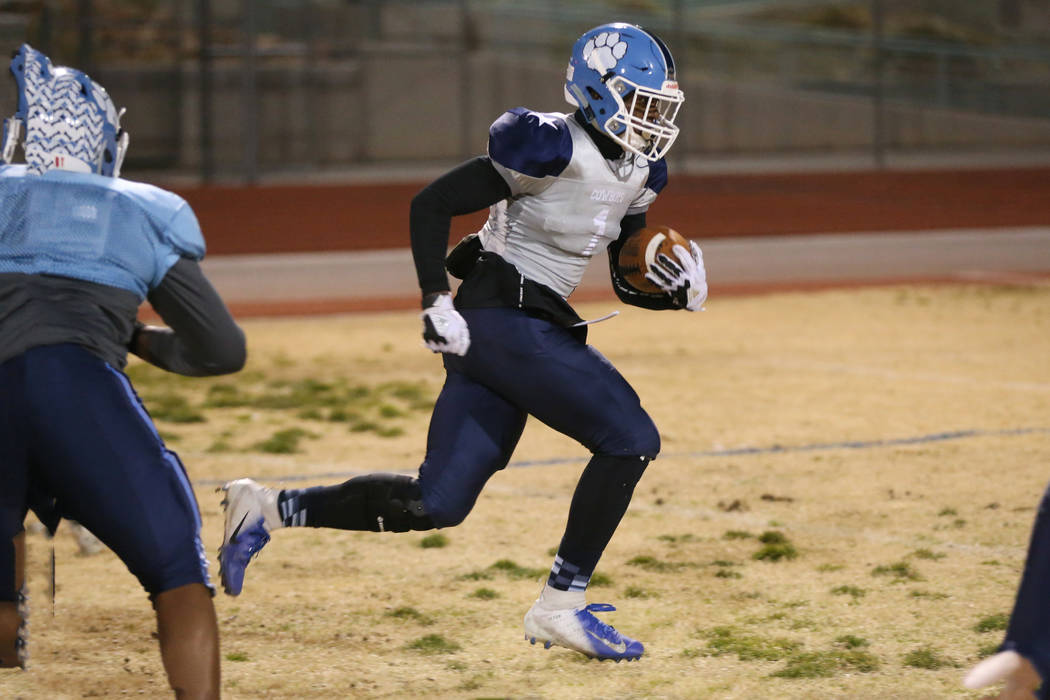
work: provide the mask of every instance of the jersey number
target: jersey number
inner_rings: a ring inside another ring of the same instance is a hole
[[[595,233],[591,238],[583,251],[584,255],[590,256],[601,239],[605,237],[607,225],[607,219],[610,211],[610,207],[603,207],[592,221],[595,228]]]

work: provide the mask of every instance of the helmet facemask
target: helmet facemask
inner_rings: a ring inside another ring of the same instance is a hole
[[[662,159],[678,136],[679,128],[674,122],[684,98],[683,94],[672,81],[665,81],[664,86],[658,90],[635,84],[619,76],[612,76],[607,82],[611,93],[618,104],[618,110],[605,124],[604,132],[613,140],[626,149],[651,161]]]

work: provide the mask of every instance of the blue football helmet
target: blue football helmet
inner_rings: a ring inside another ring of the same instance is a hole
[[[82,72],[68,67],[54,66],[46,55],[25,44],[13,55],[10,67],[18,89],[18,104],[16,114],[3,122],[2,159],[6,164],[12,161],[16,145],[21,139],[28,169],[38,175],[52,169],[58,169],[118,177],[128,143],[128,134],[119,126],[123,110],[118,111],[104,88]]]
[[[624,23],[612,23],[599,26],[583,34],[574,45],[567,68],[565,94],[567,101],[580,109],[591,124],[625,149],[653,161],[662,158],[676,139],[679,130],[674,121],[685,96],[677,84],[674,62],[669,50],[659,38],[637,26]]]

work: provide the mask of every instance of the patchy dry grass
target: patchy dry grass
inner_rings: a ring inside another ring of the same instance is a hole
[[[963,669],[995,649],[1012,602],[1050,453],[1050,289],[947,286],[776,295],[712,300],[701,315],[630,310],[591,329],[591,341],[625,374],[662,431],[663,453],[649,467],[589,589],[589,600],[617,605],[603,618],[647,645],[640,663],[609,665],[522,641],[521,620],[548,571],[587,450],[531,420],[510,468],[494,476],[465,524],[441,533],[374,534],[297,529],[281,530],[251,566],[240,598],[216,597],[223,642],[225,698],[448,697],[800,699],[977,698],[960,687]],[[247,475],[277,486],[332,483],[365,471],[413,472],[422,458],[430,407],[442,384],[440,359],[421,349],[414,312],[311,319],[245,322],[251,354],[246,371],[233,377],[194,380],[173,377],[135,363],[129,373],[197,487],[209,556],[221,540],[220,482]],[[48,543],[31,534],[28,571],[33,605],[30,671],[0,674],[0,697],[165,696],[149,603],[133,578],[110,553],[80,558],[70,537],[57,537],[57,600],[50,616]],[[580,307],[586,318],[602,314],[612,303]]]

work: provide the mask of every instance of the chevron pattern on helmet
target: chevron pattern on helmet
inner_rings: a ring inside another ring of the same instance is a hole
[[[25,131],[24,142],[25,160],[30,172],[40,173],[55,168],[82,170],[103,174],[113,174],[113,156],[118,155],[117,138],[120,131],[120,115],[103,87],[76,69],[51,65],[51,60],[27,44],[23,44],[9,65],[19,89],[19,105],[15,118],[23,123]],[[104,160],[103,155],[108,152],[109,157]]]
[[[84,91],[88,89],[79,78],[85,77],[77,71],[65,68],[51,69],[50,61],[35,51],[33,58],[43,57],[45,63],[39,60],[27,61],[25,68],[25,93],[27,106],[25,148],[26,160],[30,170],[41,173],[54,167],[54,156],[58,154],[78,159],[89,166],[93,172],[98,172],[103,143],[104,114],[97,105],[85,98]]]

